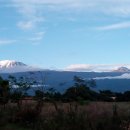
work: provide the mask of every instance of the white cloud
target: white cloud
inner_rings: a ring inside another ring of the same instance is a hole
[[[71,65],[65,68],[66,71],[71,71],[86,72],[93,72],[91,71],[100,72],[107,72],[111,71],[116,70],[120,67],[126,67],[130,69],[130,64],[124,64],[110,65],[105,64],[97,65],[82,64],[73,64],[75,65]]]
[[[130,1],[128,0],[11,0],[13,4],[13,6],[17,8],[18,12],[23,16],[22,22],[19,27],[21,27],[25,29],[27,28],[27,29],[38,25],[38,23],[43,22],[45,18],[44,13],[45,12],[49,11],[51,10],[53,14],[53,12],[58,10],[61,14],[61,12],[70,11],[76,12],[77,11],[82,11],[85,13],[101,13],[106,14],[112,16],[114,15],[124,17],[129,17],[130,15]],[[113,29],[122,28],[129,26],[130,23],[118,23],[120,24],[111,25],[104,27],[98,28],[102,30],[104,29],[105,30]],[[29,24],[28,21],[33,21],[29,27],[28,23]],[[21,24],[23,23],[26,24],[27,24],[24,28],[23,24]],[[59,11],[60,10],[62,11]],[[39,19],[41,20],[38,20]]]
[[[14,6],[22,16],[21,22],[20,20],[17,24],[17,25],[20,29],[27,30],[29,30],[35,28],[39,23],[44,21],[44,17],[41,15],[41,11],[39,6],[41,5],[39,4],[40,5],[35,5],[37,4],[36,1],[26,0],[27,1],[23,0],[12,0]]]
[[[91,71],[93,68],[94,67],[88,64],[74,64],[72,65],[71,65],[65,68],[67,69],[64,70],[71,71]]]
[[[34,28],[34,23],[31,21],[20,21],[17,25],[18,27],[24,30],[29,30],[33,28]]]
[[[130,22],[121,22],[123,23],[118,23],[105,26],[98,27],[95,29],[100,30],[114,30],[119,29],[130,28]]]
[[[12,1],[17,8],[18,6],[19,12],[20,12],[26,15],[33,14],[33,15],[35,14],[36,15],[38,10],[42,10],[46,7],[52,9],[52,8],[55,9],[59,8],[62,9],[67,9],[68,11],[68,8],[73,9],[84,10],[97,12],[98,11],[103,12],[109,14],[109,13],[119,15],[129,15],[130,13],[130,1],[128,0],[12,0]],[[29,14],[26,13],[28,12]]]
[[[0,38],[0,45],[12,44],[16,42],[16,40],[1,40]]]
[[[43,4],[42,5],[46,4],[49,5],[47,4],[52,5],[66,4],[72,4],[83,1],[81,0],[13,0],[12,1],[16,3],[14,4],[20,4],[18,3],[22,4],[26,4],[24,3],[31,5],[29,4],[33,4],[34,6],[34,4],[38,5],[41,4],[39,5]]]
[[[130,79],[130,73],[125,73],[127,74],[123,74],[120,76],[113,76],[103,77],[99,77],[93,78],[97,80],[110,79]]]
[[[27,39],[30,41],[34,42],[38,42],[42,40],[45,34],[45,32],[37,32],[39,33],[35,33],[35,36],[31,38]]]

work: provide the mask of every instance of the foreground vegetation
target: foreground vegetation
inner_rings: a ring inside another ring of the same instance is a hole
[[[5,130],[45,130],[77,130],[129,130],[130,122],[130,103],[115,103],[109,102],[111,103],[105,102],[85,102],[81,104],[82,103],[74,102],[67,103],[55,102],[56,103],[48,102],[44,102],[41,107],[37,102],[37,101],[32,100],[30,101],[23,101],[23,103],[21,109],[19,109],[15,103],[7,103],[5,107],[1,106],[0,109],[0,129]],[[37,108],[42,108],[40,109]]]
[[[101,92],[96,92],[91,89],[92,87],[96,86],[95,81],[93,80],[86,81],[78,77],[74,77],[74,81],[75,81],[73,86],[66,90],[66,92],[62,94],[57,92],[52,88],[47,91],[44,90],[44,88],[35,91],[35,95],[30,97],[27,93],[28,88],[29,89],[32,84],[22,77],[17,81],[14,77],[10,77],[10,81],[4,80],[0,77],[0,129],[3,130],[62,130],[130,130],[130,103],[128,102],[130,99],[130,92],[128,91],[124,93],[114,93],[108,90],[100,91]],[[14,90],[13,85],[18,86]],[[120,101],[128,101],[126,102],[118,102]]]

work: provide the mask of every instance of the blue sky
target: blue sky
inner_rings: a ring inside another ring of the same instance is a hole
[[[0,0],[0,54],[0,60],[3,60],[7,59],[21,61],[27,64],[39,66],[45,68],[62,69],[67,68],[78,65],[78,67],[88,64],[130,64],[130,0],[5,0]]]

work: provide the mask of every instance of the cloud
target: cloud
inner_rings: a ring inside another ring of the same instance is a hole
[[[12,0],[16,5],[20,3],[21,4],[35,5],[57,5],[61,4],[65,5],[68,4],[66,5],[70,4],[73,4],[78,2],[78,3],[83,1],[81,0],[54,0],[56,1],[52,0]]]
[[[18,22],[17,25],[20,29],[25,30],[30,30],[35,28],[39,23],[44,21],[45,20],[41,17],[31,17],[29,18],[29,17],[25,19],[26,20],[20,21]]]
[[[37,11],[43,11],[43,10],[48,8],[49,9],[55,9],[59,8],[60,9],[64,9],[68,10],[68,8],[73,10],[74,12],[76,9],[81,11],[82,10],[88,12],[88,11],[95,12],[101,12],[109,14],[124,15],[129,15],[130,13],[130,1],[128,0],[12,0],[13,4],[17,7],[18,7],[19,12],[26,15],[30,15],[28,14],[35,15],[33,14],[37,15]],[[26,13],[28,12],[29,14]]]
[[[44,17],[41,15],[40,4],[36,5],[38,3],[34,0],[30,1],[31,0],[12,0],[12,2],[14,6],[17,10],[18,12],[22,17],[21,21],[18,22],[17,25],[20,29],[27,30],[33,29],[40,23],[44,21]]]
[[[87,14],[94,13],[100,13],[112,16],[127,17],[129,17],[130,15],[130,1],[128,0],[11,0],[12,2],[12,4],[23,17],[23,19],[17,23],[21,29],[27,29],[36,27],[40,23],[44,21],[46,16],[43,14],[49,11],[53,11],[50,13],[54,13],[55,11],[62,12],[70,12],[70,11],[74,13],[80,10],[82,15],[82,12]],[[122,23],[111,25],[104,27],[99,27],[99,29],[103,30],[107,30],[127,27],[130,23],[129,22],[127,23]]]
[[[100,72],[107,72],[111,71],[116,70],[120,67],[125,67],[130,68],[130,64],[124,64],[110,65],[105,64],[97,65],[82,64],[73,64],[75,65],[71,65],[69,66],[64,69],[66,71],[70,71],[85,72],[93,72],[91,71]]]
[[[130,79],[130,73],[125,73],[127,74],[124,74],[120,76],[114,76],[102,77],[97,77],[93,79],[97,80],[110,79]]]
[[[93,68],[93,66],[86,64],[74,64],[72,65],[71,65],[65,68],[65,70],[70,71],[91,71]]]
[[[95,29],[100,30],[114,30],[119,29],[130,28],[130,22],[121,22],[123,23],[118,23],[105,26],[98,27]]]
[[[34,28],[34,23],[31,21],[21,21],[19,22],[18,22],[17,26],[22,29],[25,30],[31,29]]]
[[[16,40],[4,40],[0,39],[0,45],[12,44],[16,42]]]
[[[42,40],[45,34],[45,32],[37,32],[39,33],[35,33],[35,36],[31,38],[27,39],[30,41],[34,42],[38,42]]]

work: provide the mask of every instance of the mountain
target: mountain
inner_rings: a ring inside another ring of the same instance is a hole
[[[0,61],[0,73],[13,73],[22,72],[37,71],[41,71],[42,69],[30,66],[27,65],[21,62],[12,60],[4,60]]]
[[[48,88],[52,87],[56,90],[62,92],[63,92],[68,88],[74,85],[73,77],[76,76],[78,76],[84,79],[90,80],[88,79],[93,79],[96,81],[97,85],[95,88],[92,88],[97,91],[100,90],[110,90],[118,92],[123,92],[127,90],[130,90],[130,70],[126,67],[120,67],[117,69],[113,71],[107,72],[84,72],[66,71],[46,70],[39,68],[27,65],[21,62],[16,61],[12,60],[3,60],[5,61],[0,61],[0,77],[1,75],[4,79],[8,79],[9,75],[11,75],[17,78],[18,79],[21,77],[27,77],[28,79],[32,79],[38,82],[39,84],[44,82],[45,86]],[[34,90],[33,92],[30,93],[34,93]]]
[[[120,67],[116,70],[113,71],[116,72],[130,72],[130,69],[126,68],[128,67]]]
[[[17,66],[21,67],[25,66],[23,67],[27,66],[27,65],[21,62],[19,62],[12,60],[2,60],[4,61],[0,61],[0,67],[1,69],[6,68],[10,68],[19,67]]]

